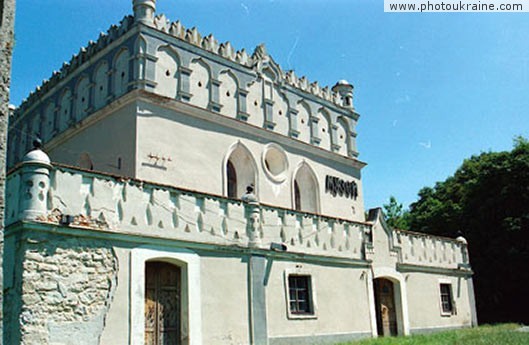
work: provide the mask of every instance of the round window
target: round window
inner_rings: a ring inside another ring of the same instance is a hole
[[[276,182],[282,182],[286,179],[287,175],[288,167],[288,162],[287,157],[284,151],[281,147],[276,144],[269,144],[265,146],[263,153],[262,160],[264,170],[269,178]]]

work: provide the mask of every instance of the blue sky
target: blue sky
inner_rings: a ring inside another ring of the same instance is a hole
[[[332,86],[340,79],[346,79],[355,85],[355,108],[361,115],[358,128],[358,146],[361,159],[369,164],[363,171],[364,193],[366,208],[381,206],[392,195],[406,205],[416,200],[418,189],[444,179],[453,173],[467,157],[485,151],[509,150],[516,135],[529,136],[529,21],[526,13],[423,13],[384,13],[382,0],[282,0],[204,1],[158,0],[157,13],[164,13],[172,21],[180,20],[186,28],[196,26],[203,35],[213,33],[219,42],[230,41],[234,47],[252,52],[257,44],[264,42],[270,55],[286,70],[293,68],[298,76],[306,75],[309,80]],[[100,33],[132,11],[131,0],[25,0],[17,2],[16,39],[12,81],[12,103],[18,105],[25,96],[90,40],[96,40]]]

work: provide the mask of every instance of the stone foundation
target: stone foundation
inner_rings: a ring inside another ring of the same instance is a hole
[[[20,241],[21,245],[16,254],[13,285],[7,292],[6,315],[19,320],[11,320],[13,325],[20,325],[18,330],[11,331],[13,339],[8,339],[6,343],[13,344],[85,345],[99,344],[99,337],[104,326],[104,320],[116,286],[118,265],[113,249],[106,243],[80,239],[44,237],[38,238],[33,237]]]

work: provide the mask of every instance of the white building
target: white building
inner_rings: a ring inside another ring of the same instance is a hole
[[[7,197],[4,270],[6,344],[205,344],[328,344],[363,337],[412,333],[477,325],[472,280],[465,239],[442,238],[388,228],[379,209],[371,210],[365,220],[361,174],[364,163],[358,160],[355,128],[359,117],[353,106],[353,86],[342,80],[330,89],[281,69],[261,44],[251,56],[217,40],[155,14],[155,0],[133,0],[134,16],[128,16],[84,49],[27,98],[10,121],[8,190]],[[41,133],[45,152],[32,148],[32,133]]]

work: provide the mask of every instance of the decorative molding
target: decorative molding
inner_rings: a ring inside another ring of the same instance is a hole
[[[134,17],[129,15],[124,17],[120,22],[119,25],[112,25],[106,33],[101,33],[96,41],[90,41],[86,47],[82,47],[77,54],[74,54],[69,62],[64,62],[59,71],[54,71],[50,79],[42,81],[42,85],[37,87],[35,91],[30,92],[29,96],[22,102],[13,115],[16,118],[18,114],[23,113],[43,96],[60,82],[72,74],[76,70],[91,59],[95,55],[129,31],[134,25]]]
[[[424,266],[411,264],[401,263],[397,263],[397,270],[400,272],[421,272],[426,273],[441,274],[455,276],[462,276],[466,277],[471,276],[475,273],[472,270],[460,268],[456,269],[428,266]]]
[[[229,41],[219,44],[218,40],[211,34],[207,36],[203,37],[195,27],[187,29],[178,21],[170,23],[168,19],[163,14],[155,17],[154,28],[162,32],[226,59],[251,69],[260,72],[269,65],[277,76],[276,84],[287,84],[306,93],[311,94],[329,102],[333,103],[341,108],[349,110],[343,105],[343,101],[338,93],[333,91],[327,86],[321,87],[317,81],[311,82],[304,76],[298,77],[293,70],[284,72],[281,68],[267,52],[264,44],[258,45],[251,56],[243,49],[236,51]]]

